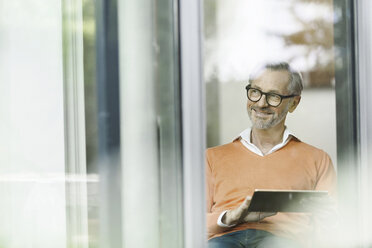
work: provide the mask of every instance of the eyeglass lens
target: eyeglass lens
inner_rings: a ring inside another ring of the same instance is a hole
[[[252,89],[252,88],[248,90],[247,95],[250,101],[256,102],[260,100],[262,96],[262,94],[265,94],[266,96],[266,100],[268,104],[274,107],[278,106],[281,102],[281,98],[279,95],[267,93],[264,93],[257,89]]]

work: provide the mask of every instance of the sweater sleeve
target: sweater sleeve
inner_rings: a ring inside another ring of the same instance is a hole
[[[218,219],[221,214],[224,211],[212,211],[214,203],[214,188],[215,188],[213,172],[211,163],[207,151],[206,172],[206,196],[207,204],[206,202],[207,210],[207,226],[208,238],[209,238],[215,234],[220,233],[227,229],[226,227],[222,227],[217,224],[218,223]]]
[[[339,224],[339,217],[337,199],[337,177],[335,169],[330,158],[327,153],[323,152],[319,163],[317,167],[317,181],[315,189],[318,190],[325,190],[329,192],[330,197],[328,201],[323,204],[324,212],[321,211],[313,217],[313,224],[314,230],[312,235],[314,244],[318,243],[321,244],[326,244],[335,233],[336,228]]]
[[[317,181],[315,187],[316,190],[325,190],[329,192],[329,193],[332,197],[336,197],[337,193],[336,194],[337,188],[337,178],[336,174],[335,169],[330,158],[326,152],[322,151],[321,158],[318,164],[317,165]]]

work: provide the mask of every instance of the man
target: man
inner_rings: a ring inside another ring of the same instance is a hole
[[[314,218],[311,214],[299,213],[266,213],[248,212],[251,197],[255,189],[320,190],[329,191],[331,195],[335,193],[336,183],[336,174],[329,156],[323,151],[302,142],[293,135],[285,126],[285,122],[288,112],[292,113],[300,102],[303,87],[301,75],[290,67],[287,62],[268,64],[262,67],[250,76],[249,83],[246,88],[248,100],[247,105],[248,114],[252,124],[252,128],[246,129],[232,143],[208,149],[206,154],[207,160],[206,170],[207,182],[207,204],[208,248],[215,248],[256,247],[260,248],[301,247],[308,245],[308,238],[313,229]]]

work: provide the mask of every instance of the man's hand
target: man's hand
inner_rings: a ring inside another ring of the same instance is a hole
[[[222,222],[227,225],[234,225],[246,222],[257,222],[267,217],[275,215],[277,213],[267,212],[248,212],[248,209],[251,201],[251,197],[249,195],[238,208],[232,210],[228,210],[225,214],[222,219]]]

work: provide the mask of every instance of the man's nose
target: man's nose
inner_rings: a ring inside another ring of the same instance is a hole
[[[256,104],[260,107],[267,107],[268,105],[266,99],[266,95],[262,94],[261,98],[260,99]]]

